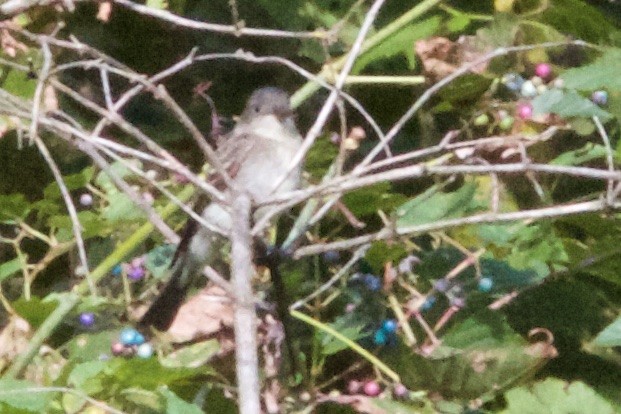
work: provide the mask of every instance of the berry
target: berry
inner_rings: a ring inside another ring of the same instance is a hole
[[[95,320],[95,316],[94,313],[90,312],[84,312],[79,315],[79,321],[82,326],[86,327],[90,327],[94,324]]]
[[[114,276],[119,276],[122,272],[122,268],[121,264],[118,264],[112,268],[111,273]]]
[[[395,397],[400,398],[405,398],[409,395],[409,390],[403,384],[399,383],[395,385],[393,391]]]
[[[461,308],[465,307],[466,303],[466,302],[465,298],[457,296],[450,298],[450,305],[453,306],[460,308]]]
[[[547,79],[552,73],[552,69],[550,65],[546,63],[540,63],[536,65],[535,70],[535,75],[543,79]]]
[[[484,292],[490,292],[493,286],[493,280],[488,277],[484,277],[480,279],[478,283],[478,287],[479,291]]]
[[[127,275],[130,279],[135,281],[139,280],[143,278],[145,274],[145,269],[141,266],[130,266],[129,271],[128,269]]]
[[[421,309],[422,311],[426,311],[432,308],[434,305],[436,301],[436,300],[435,296],[428,296],[424,303],[421,305]]]
[[[363,387],[363,392],[367,395],[373,397],[379,395],[381,391],[381,388],[379,384],[375,381],[371,380],[366,382]]]
[[[505,116],[507,117],[502,118],[499,124],[500,129],[504,131],[506,131],[510,130],[513,126],[514,122],[514,118],[510,116]]]
[[[136,351],[136,355],[140,358],[146,359],[150,358],[153,354],[153,348],[151,344],[147,343],[143,343],[138,346]]]
[[[119,338],[120,343],[126,346],[136,345],[140,345],[144,343],[145,339],[143,335],[134,329],[132,328],[126,328],[121,331]]]
[[[350,380],[347,385],[347,390],[349,394],[358,394],[362,386],[362,382],[355,380]]]
[[[111,345],[111,351],[113,355],[118,356],[123,354],[125,349],[125,347],[122,343],[118,342],[116,342]]]
[[[374,344],[378,346],[383,346],[387,344],[388,342],[388,337],[387,333],[383,330],[379,329],[375,331],[373,339]]]
[[[531,118],[533,114],[533,108],[531,104],[527,103],[518,103],[516,112],[518,117],[524,120],[527,120]]]
[[[520,89],[520,93],[523,97],[528,98],[532,98],[536,96],[537,96],[537,89],[533,82],[529,80],[528,80],[523,83],[523,84]]]
[[[345,307],[345,311],[346,313],[350,313],[354,312],[357,307],[357,305],[353,303],[348,303]]]
[[[334,264],[339,262],[340,258],[340,255],[338,251],[334,250],[329,250],[331,251],[324,252],[322,256],[325,263]]]
[[[385,332],[388,333],[392,333],[396,332],[398,325],[397,321],[393,319],[387,319],[383,321],[381,329]]]
[[[86,207],[91,206],[93,202],[93,198],[91,194],[89,193],[85,193],[81,194],[79,201],[81,205]]]
[[[475,126],[484,126],[488,125],[490,120],[488,115],[485,113],[483,113],[475,118],[473,122]]]
[[[445,292],[449,287],[449,282],[445,279],[440,279],[433,283],[434,290],[435,289],[440,292]]]
[[[363,277],[364,284],[365,284],[368,290],[373,291],[379,291],[381,288],[381,283],[378,277],[375,276],[371,274],[365,274]]]
[[[516,93],[520,91],[524,82],[525,82],[521,75],[514,73],[510,73],[503,76],[502,83],[511,91]]]
[[[603,106],[607,104],[608,100],[608,95],[606,91],[602,90],[599,90],[592,93],[591,98],[592,102],[593,102],[598,105]]]

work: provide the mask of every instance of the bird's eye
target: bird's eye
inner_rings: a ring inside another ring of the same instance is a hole
[[[260,108],[258,105],[254,107],[254,109],[255,113],[259,113],[260,112]]]

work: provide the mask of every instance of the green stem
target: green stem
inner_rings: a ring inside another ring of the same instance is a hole
[[[367,39],[363,44],[360,51],[360,57],[370,50],[431,9],[443,1],[441,0],[424,0]],[[320,88],[319,84],[312,80],[308,82],[293,95],[291,99],[292,106],[295,108],[305,101]],[[330,74],[341,69],[347,59],[347,55],[344,55],[332,63],[326,64],[318,76],[325,79],[330,77]]]
[[[294,317],[318,329],[323,331],[341,341],[354,351],[356,352],[382,372],[391,378],[396,383],[400,383],[400,378],[398,374],[392,370],[374,355],[369,352],[356,343],[335,330],[331,327],[316,320],[301,312],[294,310],[290,310],[290,314]]]

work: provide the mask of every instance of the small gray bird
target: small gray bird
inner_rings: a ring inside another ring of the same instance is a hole
[[[291,108],[288,94],[277,87],[265,87],[257,90],[251,95],[238,122],[232,131],[220,140],[216,153],[220,161],[230,175],[235,186],[241,190],[247,192],[255,203],[266,201],[274,194],[295,189],[300,185],[301,165],[295,169],[283,180],[290,162],[301,146],[302,138],[294,123],[294,114]],[[214,261],[223,241],[223,236],[190,219],[171,265],[172,275],[166,286],[141,319],[140,325],[144,327],[151,326],[159,330],[166,330],[171,324],[195,276],[201,274],[204,267]],[[201,215],[209,223],[227,232],[231,229],[231,217],[225,206],[212,201],[206,205]],[[261,207],[254,214],[254,219],[258,220],[266,212],[266,207]]]

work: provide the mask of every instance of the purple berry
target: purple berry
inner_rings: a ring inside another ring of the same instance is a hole
[[[93,202],[93,198],[91,194],[89,193],[85,193],[81,194],[79,201],[81,205],[86,207],[91,206]]]
[[[608,101],[608,95],[606,91],[602,90],[599,90],[592,93],[591,100],[596,104],[602,106],[606,105]]]
[[[403,384],[399,383],[394,385],[394,387],[393,392],[395,397],[400,398],[405,398],[409,395],[409,390]]]
[[[363,392],[368,396],[374,397],[375,396],[379,395],[381,391],[381,387],[380,386],[376,381],[372,380],[366,382],[363,387]]]
[[[135,281],[139,280],[143,278],[145,274],[145,269],[141,266],[130,266],[129,271],[128,269],[127,275],[131,280]]]
[[[543,79],[547,79],[551,74],[552,73],[552,69],[550,65],[546,63],[540,63],[536,65],[535,70],[535,75]]]
[[[449,282],[445,279],[440,279],[433,283],[434,290],[435,289],[440,292],[445,292],[448,290],[449,286]]]
[[[92,327],[95,321],[95,317],[94,313],[90,312],[84,312],[79,315],[79,321],[81,325],[85,327]]]
[[[450,298],[450,305],[453,306],[460,308],[461,308],[465,307],[466,303],[466,302],[465,298],[457,296]]]

